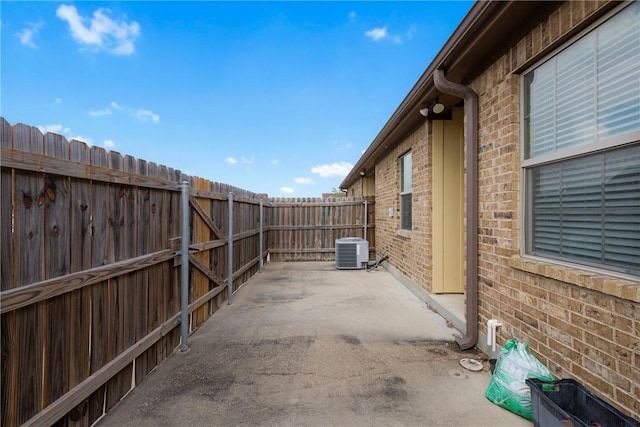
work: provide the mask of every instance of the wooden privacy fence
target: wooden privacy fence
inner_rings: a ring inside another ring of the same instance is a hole
[[[370,258],[375,259],[375,203],[373,197],[337,197],[324,199],[316,198],[270,198],[272,222],[269,233],[271,245],[268,250],[272,261],[308,261],[335,260],[335,240],[344,237],[359,237],[366,238],[369,242]]]
[[[181,344],[182,207],[188,208],[188,289],[186,333],[192,333],[220,307],[240,286],[259,271],[265,259],[286,260],[334,260],[334,239],[347,236],[363,237],[365,230],[373,252],[374,199],[273,199],[238,188],[186,175],[173,169],[52,134],[44,135],[36,128],[20,124],[12,126],[0,116],[0,179],[2,202],[0,206],[1,422],[3,426],[34,425],[85,426],[93,424]],[[185,198],[181,190],[183,181],[189,183]]]
[[[259,270],[259,196],[237,188],[183,175],[176,170],[74,141],[49,133],[43,136],[39,129],[19,124],[12,127],[1,118],[1,247],[2,425],[90,425],[112,407],[180,344],[180,301],[179,252],[181,192],[177,185],[185,180],[191,184],[189,331],[197,329],[227,297],[229,240],[233,241],[232,285],[234,290]],[[233,193],[233,233],[229,239],[228,193]]]

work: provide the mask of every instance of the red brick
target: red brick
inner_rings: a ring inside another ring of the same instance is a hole
[[[640,370],[634,367],[627,363],[618,360],[618,372],[624,377],[629,379],[634,386],[635,392],[640,395]]]
[[[571,323],[593,334],[599,338],[604,338],[610,341],[613,340],[613,328],[582,316],[572,312],[571,317]]]
[[[638,398],[631,395],[621,390],[616,390],[616,395],[615,400],[608,402],[613,406],[618,408],[623,414],[637,418],[640,411],[640,404]]]
[[[577,379],[581,381],[586,385],[598,395],[603,396],[613,396],[613,386],[605,380],[579,365],[575,364],[572,367],[572,373]]]

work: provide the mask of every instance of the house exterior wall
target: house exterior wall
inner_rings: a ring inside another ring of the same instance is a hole
[[[378,255],[382,255],[385,251],[389,251],[389,263],[426,291],[431,291],[431,153],[431,130],[430,123],[426,122],[418,128],[376,165],[375,176],[376,220],[376,244]],[[400,230],[400,199],[399,195],[400,181],[400,157],[410,150],[412,154],[412,232]],[[389,216],[389,209],[393,209],[393,217]]]
[[[479,326],[480,334],[486,334],[486,321],[494,317],[505,326],[498,329],[498,345],[513,336],[528,343],[533,353],[559,377],[577,379],[598,395],[626,413],[640,419],[640,282],[521,257],[521,198],[520,75],[515,73],[557,48],[590,16],[609,2],[566,2],[538,25],[470,84],[479,96]],[[427,293],[432,290],[431,267],[431,124],[426,122],[377,163],[375,174],[376,218],[376,239],[378,251],[390,249],[389,263]],[[409,233],[399,230],[399,157],[409,150],[413,152],[413,231]],[[389,217],[388,208],[394,208],[394,217]]]
[[[364,189],[363,181],[362,179],[358,179],[353,185],[346,189],[347,191],[347,195],[348,197],[355,196],[363,196],[364,194],[363,187]]]
[[[539,359],[560,377],[574,377],[626,412],[640,416],[640,283],[520,257],[521,222],[520,123],[520,76],[512,72],[549,51],[548,47],[575,28],[587,16],[605,3],[567,2],[534,29],[470,85],[479,95],[479,303],[480,329],[486,334],[486,320],[497,317],[505,326],[497,331],[500,345],[512,336],[525,340]]]

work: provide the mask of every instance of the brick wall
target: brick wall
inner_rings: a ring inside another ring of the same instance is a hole
[[[498,318],[506,327],[499,329],[498,339],[499,345],[512,336],[526,341],[536,356],[559,376],[576,378],[600,396],[626,412],[640,418],[640,283],[520,258],[520,210],[522,206],[520,190],[520,76],[512,73],[551,51],[546,47],[560,41],[575,30],[589,16],[607,5],[603,3],[568,2],[563,5],[474,81],[471,86],[479,95],[480,128],[479,143],[479,284],[480,302],[479,309],[481,331],[486,333],[486,321],[490,318]]]
[[[347,189],[347,196],[351,197],[352,196],[362,196],[364,195],[363,188],[363,180],[361,179],[357,179],[354,184]]]
[[[519,72],[555,49],[605,10],[612,8],[612,2],[567,2],[545,19],[473,82],[470,86],[479,94],[479,301],[480,331],[486,335],[486,320],[497,317],[505,326],[498,330],[498,343],[502,344],[512,336],[524,340],[539,359],[560,377],[575,378],[599,396],[627,413],[640,419],[640,282],[628,280],[532,260],[520,257],[521,222],[520,163],[520,80]],[[378,250],[390,249],[390,264],[427,292],[431,291],[431,124],[426,123],[394,148],[375,168],[376,210],[376,239]],[[399,231],[399,157],[409,149],[413,154],[413,233]],[[388,208],[394,208],[394,217],[389,217]]]
[[[379,255],[389,249],[389,263],[428,292],[431,285],[431,208],[431,164],[430,123],[426,122],[413,132],[410,136],[397,146],[382,160],[376,165],[375,174],[376,220],[376,244]],[[399,158],[411,149],[412,154],[412,232],[407,232],[400,229],[400,206],[399,191],[400,181]],[[393,217],[389,216],[389,208],[393,208]]]

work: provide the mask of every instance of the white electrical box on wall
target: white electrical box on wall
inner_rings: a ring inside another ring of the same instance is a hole
[[[391,206],[388,210],[389,217],[393,217],[394,215],[394,208],[392,207]]]

